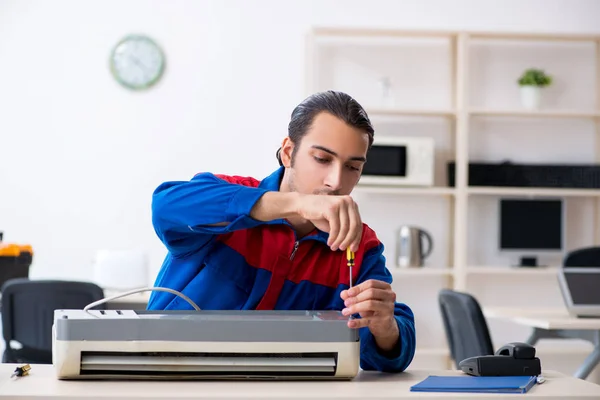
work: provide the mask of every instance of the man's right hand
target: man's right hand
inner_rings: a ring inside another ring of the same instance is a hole
[[[362,235],[363,226],[357,205],[350,196],[317,195],[313,194],[302,194],[295,192],[285,192],[271,191],[264,194],[252,209],[250,214],[252,218],[262,221],[270,221],[275,219],[286,218],[292,220],[298,218],[308,221],[322,231],[329,233],[328,246],[333,250],[345,250],[348,246],[354,253],[358,250]]]
[[[297,215],[313,223],[318,229],[329,233],[328,246],[334,251],[339,249],[344,250],[348,247],[353,251],[357,251],[362,237],[363,224],[359,213],[358,206],[350,196],[316,195],[307,194],[298,196],[296,203],[296,211]]]

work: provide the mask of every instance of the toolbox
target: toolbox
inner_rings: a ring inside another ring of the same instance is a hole
[[[29,278],[29,271],[33,258],[33,253],[32,246],[28,244],[23,244],[5,243],[3,240],[3,233],[0,231],[0,289],[6,281],[16,278]]]

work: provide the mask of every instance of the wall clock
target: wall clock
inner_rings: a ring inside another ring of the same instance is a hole
[[[122,85],[127,88],[134,90],[140,90],[147,89],[154,85],[161,77],[164,71],[165,65],[165,57],[162,50],[155,41],[144,35],[128,35],[118,42],[111,53],[110,60],[110,67],[113,77]]]

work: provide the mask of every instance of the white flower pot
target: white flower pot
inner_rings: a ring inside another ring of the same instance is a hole
[[[521,86],[520,92],[521,94],[521,103],[524,108],[534,110],[540,108],[541,98],[541,88],[536,86]]]

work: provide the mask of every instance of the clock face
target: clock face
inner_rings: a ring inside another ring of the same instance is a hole
[[[163,74],[165,62],[163,53],[159,46],[151,39],[145,36],[137,35],[131,35],[126,37],[117,44],[113,50],[110,61],[111,72],[117,81],[124,86],[131,89],[138,90],[149,88],[157,82]]]

